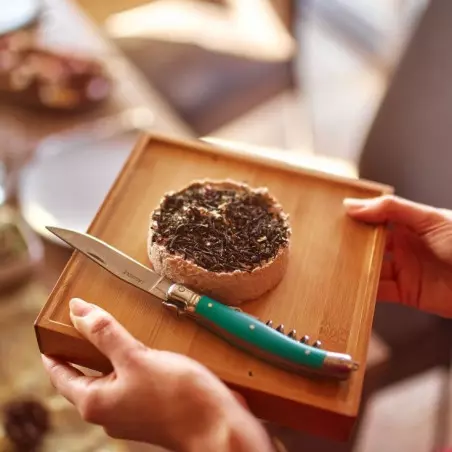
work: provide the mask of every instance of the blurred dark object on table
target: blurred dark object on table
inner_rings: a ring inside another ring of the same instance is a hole
[[[3,407],[3,419],[4,429],[7,437],[11,442],[16,450],[22,452],[37,452],[40,448],[45,437],[51,428],[50,421],[50,416],[46,407],[39,401],[31,399],[19,400],[12,400]]]
[[[112,39],[125,55],[144,75],[198,136],[206,135],[284,92],[298,89],[294,67],[295,52],[291,53],[284,49],[287,43],[282,37],[281,55],[265,55],[257,48],[253,55],[252,44],[258,34],[264,35],[266,30],[270,36],[270,27],[276,24],[274,33],[293,37],[295,33],[296,15],[299,1],[283,0],[268,2],[251,2],[222,1],[219,8],[216,1],[212,9],[203,10],[204,0],[187,2],[171,3],[162,17],[171,15],[187,17],[187,24],[197,22],[200,28],[198,34],[192,29],[170,34],[175,25],[170,21],[166,24],[158,25],[154,35],[152,27],[147,31],[144,22],[142,34],[127,31],[126,21],[113,19],[107,27]],[[166,1],[149,3],[141,14],[148,15],[152,23],[153,3],[157,3],[156,9],[164,10]],[[220,32],[214,23],[222,16],[229,18],[230,26]],[[238,37],[242,34],[245,20],[249,31],[250,42],[248,47],[245,37],[241,43]],[[167,32],[171,38],[160,37]],[[260,7],[263,11],[261,18],[258,12]],[[234,44],[231,35],[237,40]]]
[[[44,369],[35,338],[33,323],[48,295],[48,289],[38,278],[34,278],[13,292],[0,293],[0,452],[32,452],[17,445],[31,436],[27,428],[30,424],[38,429],[33,428],[33,437],[43,440],[35,444],[42,447],[33,450],[33,452],[106,452],[125,452],[124,443],[115,441],[107,436],[101,427],[85,423],[71,403],[56,393]],[[15,447],[12,437],[17,438]],[[22,435],[26,428],[26,436]]]

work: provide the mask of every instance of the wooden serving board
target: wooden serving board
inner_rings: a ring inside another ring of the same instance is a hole
[[[346,215],[342,203],[345,197],[372,197],[392,192],[392,188],[366,181],[342,178],[308,170],[261,155],[221,149],[196,142],[180,142],[155,136],[144,136],[133,151],[95,218],[88,232],[147,265],[146,241],[150,214],[165,192],[177,189],[197,178],[231,178],[244,181],[253,186],[267,186],[289,214],[293,232],[291,258],[288,270],[282,282],[270,293],[260,299],[242,305],[243,309],[263,320],[272,319],[274,325],[284,324],[286,331],[296,329],[299,337],[306,334],[315,339],[320,339],[326,349],[351,354],[362,366],[348,381],[340,382],[292,374],[274,367],[236,349],[191,321],[176,318],[149,295],[119,280],[76,251],[71,258],[35,323],[40,351],[98,371],[110,371],[110,363],[92,346],[79,336],[71,324],[68,313],[68,301],[75,296],[99,305],[116,317],[131,333],[150,347],[182,353],[204,364],[228,385],[245,396],[254,414],[259,418],[293,428],[345,440],[349,436],[358,412],[379,276],[384,250],[385,232],[383,228],[358,223]]]

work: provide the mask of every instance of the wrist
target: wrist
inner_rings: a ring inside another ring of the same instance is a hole
[[[253,417],[250,413],[240,406],[236,406],[217,417],[212,417],[211,421],[207,423],[202,431],[195,432],[190,434],[181,441],[175,451],[178,452],[197,452],[201,450],[207,452],[211,451],[220,452],[250,452],[254,451],[265,452],[275,452],[274,447],[266,431],[262,426],[257,419]]]

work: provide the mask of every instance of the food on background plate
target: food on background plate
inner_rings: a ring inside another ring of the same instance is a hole
[[[0,40],[0,99],[9,101],[18,105],[49,110],[75,112],[87,110],[105,101],[109,96],[112,90],[112,84],[110,78],[106,73],[100,63],[92,59],[78,57],[35,47],[16,48],[7,45],[6,41]]]
[[[51,429],[50,420],[50,415],[46,407],[40,401],[29,399],[13,400],[7,403],[3,410],[2,421],[5,434],[2,438],[5,442],[9,442],[12,447],[6,449],[13,451],[33,452],[39,450],[42,443]]]
[[[165,194],[158,207],[152,212],[148,236],[148,254],[154,270],[174,281],[229,305],[238,305],[245,301],[256,299],[272,289],[281,281],[288,266],[291,230],[288,218],[278,201],[264,188],[252,188],[246,184],[230,180],[219,181],[203,180],[193,182],[178,191]]]

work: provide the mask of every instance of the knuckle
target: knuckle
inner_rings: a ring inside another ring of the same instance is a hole
[[[67,374],[66,370],[62,365],[58,364],[54,364],[50,369],[50,380],[53,386],[58,386],[60,385],[65,381],[69,382],[74,378]]]
[[[123,363],[125,367],[134,369],[141,364],[144,356],[149,350],[145,345],[138,341],[137,341],[135,346],[130,348],[124,353],[123,358]]]
[[[52,378],[59,380],[63,375],[64,371],[63,367],[59,364],[53,363],[49,369],[50,374]]]
[[[140,354],[140,355],[143,353],[147,353],[150,349],[142,342],[137,340],[136,343],[136,352]]]
[[[102,424],[104,417],[104,405],[103,401],[98,392],[89,392],[82,400],[79,406],[79,412],[82,418],[86,422],[96,424]]]
[[[106,336],[112,333],[113,325],[113,319],[107,314],[102,313],[102,314],[97,316],[92,323],[91,328],[91,334],[98,336]]]

